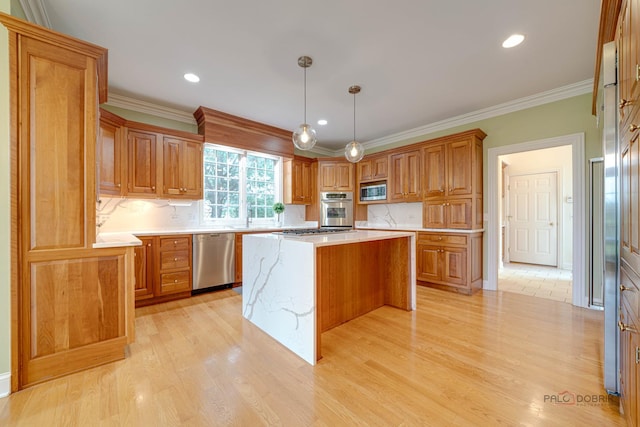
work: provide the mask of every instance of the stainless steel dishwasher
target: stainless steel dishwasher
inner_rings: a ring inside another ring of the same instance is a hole
[[[228,287],[235,282],[235,233],[210,233],[206,234],[193,234],[193,294],[218,289],[222,287]]]

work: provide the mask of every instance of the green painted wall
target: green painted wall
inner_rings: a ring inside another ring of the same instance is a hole
[[[103,103],[102,108],[128,120],[134,121],[167,128],[189,132],[197,134],[197,126],[194,120],[194,124],[191,124],[175,120],[167,119],[148,114],[112,106]]]
[[[14,16],[22,19],[27,20],[26,16],[22,7],[19,0],[10,0],[10,14]]]
[[[10,298],[10,212],[9,204],[10,195],[9,182],[10,184],[9,139],[10,108],[9,103],[9,63],[8,32],[4,26],[0,24],[0,201],[0,259],[0,375],[9,373],[11,369]],[[0,0],[0,12],[10,13],[12,1],[8,0]]]

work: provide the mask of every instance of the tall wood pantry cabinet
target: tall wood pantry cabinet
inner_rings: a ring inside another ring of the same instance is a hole
[[[417,239],[417,276],[419,283],[469,294],[482,287],[482,270],[483,222],[482,203],[483,197],[482,142],[486,135],[480,128],[424,142],[421,144],[422,176],[423,228],[430,231],[418,232]]]
[[[69,373],[123,358],[126,344],[133,338],[133,251],[132,247],[94,249],[96,234],[96,146],[98,123],[97,103],[106,101],[106,76],[107,50],[0,13],[0,21],[9,29],[11,96],[11,129],[12,221],[12,391]]]
[[[640,134],[639,130],[640,122],[640,84],[637,77],[640,72],[640,0],[627,0],[622,2],[616,35],[616,44],[618,53],[619,107],[619,124],[621,180],[620,209],[620,285],[619,320],[618,324],[620,331],[620,370],[621,400],[627,422],[631,425],[638,425],[640,421],[640,318],[640,201],[638,193],[640,186]]]

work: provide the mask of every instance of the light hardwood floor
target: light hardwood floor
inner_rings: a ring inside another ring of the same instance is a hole
[[[602,312],[576,308],[568,304],[512,293],[483,291],[471,297],[419,287],[416,313],[383,307],[323,334],[323,359],[312,368],[241,317],[241,296],[229,290],[136,310],[137,339],[127,359],[39,385],[0,399],[0,426],[171,426],[257,425],[319,426],[391,425],[468,426],[623,426],[616,398],[607,403],[602,384]],[[565,400],[573,397],[567,404],[552,403]]]

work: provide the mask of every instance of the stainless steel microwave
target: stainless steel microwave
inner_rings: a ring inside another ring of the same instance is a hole
[[[359,199],[361,202],[366,201],[378,201],[387,199],[387,183],[379,183],[366,184],[362,184],[360,188],[360,194]]]

